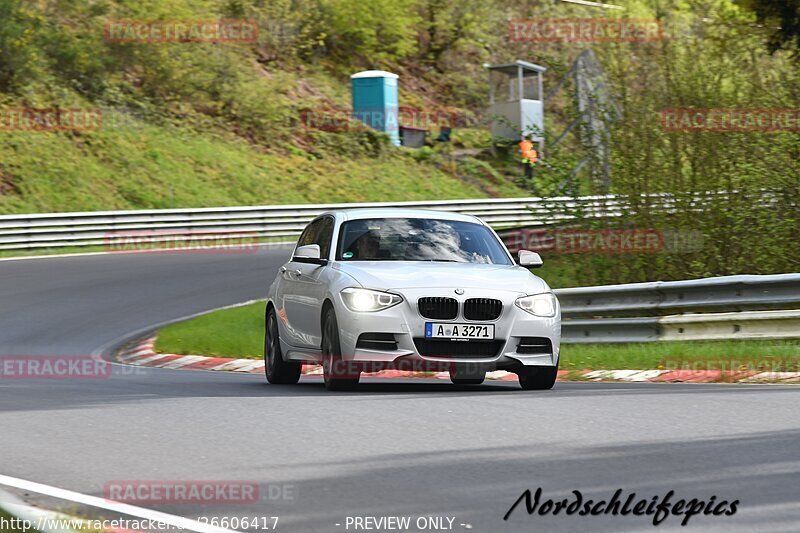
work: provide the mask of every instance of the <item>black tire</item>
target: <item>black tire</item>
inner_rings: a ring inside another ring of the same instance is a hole
[[[518,375],[521,388],[525,390],[545,390],[552,389],[556,381],[557,375],[557,366],[535,366],[533,367],[524,367],[516,372]]]
[[[469,374],[468,377],[463,374],[462,373],[459,377],[459,373],[455,370],[451,369],[449,372],[451,382],[456,385],[479,385],[483,383],[485,379],[485,372],[481,372]]]
[[[264,353],[265,365],[265,373],[267,381],[272,384],[295,384],[299,381],[302,367],[302,363],[296,362],[288,362],[283,359],[280,345],[278,328],[274,308],[269,308],[265,320],[265,349]]]
[[[333,308],[327,308],[322,320],[322,363],[325,388],[332,391],[343,390],[353,390],[359,382],[360,376],[360,370],[351,364],[345,363],[342,359],[338,325]]]

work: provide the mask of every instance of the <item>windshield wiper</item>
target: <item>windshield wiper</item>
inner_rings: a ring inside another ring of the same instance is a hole
[[[450,259],[429,259],[425,261],[434,262],[449,262],[460,263],[465,261],[461,261]]]

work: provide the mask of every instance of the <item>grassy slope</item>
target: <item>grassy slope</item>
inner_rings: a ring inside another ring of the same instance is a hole
[[[168,126],[135,123],[115,128],[105,127],[91,134],[73,135],[50,133],[0,133],[0,172],[14,172],[17,191],[0,194],[0,213],[17,213],[58,211],[302,203],[464,198],[486,197],[481,183],[467,183],[429,164],[416,161],[402,150],[393,150],[377,159],[332,157],[312,159],[304,155],[278,155],[259,152],[242,140],[216,135],[202,135]],[[521,196],[526,193],[512,184],[493,184],[492,189],[503,196]]]
[[[758,369],[796,371],[800,362],[800,341],[722,341],[674,342],[602,345],[562,345],[562,357],[560,368],[568,370],[591,369],[722,368],[745,366]],[[260,302],[246,306],[214,312],[192,320],[166,327],[159,334],[155,350],[164,353],[212,355],[222,357],[249,358],[263,358],[263,327],[264,303]]]

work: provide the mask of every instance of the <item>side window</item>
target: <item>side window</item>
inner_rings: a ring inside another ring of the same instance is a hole
[[[316,243],[316,235],[318,234],[320,226],[322,220],[317,220],[310,224],[303,232],[298,240],[297,247],[308,245]]]
[[[318,222],[320,222],[319,229],[316,233],[314,240],[311,244],[318,244],[320,247],[320,257],[324,259],[328,259],[330,251],[333,233],[333,228],[334,224],[333,219],[329,217],[325,217]]]

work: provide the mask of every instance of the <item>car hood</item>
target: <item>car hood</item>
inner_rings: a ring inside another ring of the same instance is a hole
[[[527,269],[514,265],[495,265],[463,263],[411,262],[388,261],[362,262],[338,262],[333,267],[352,277],[365,288],[384,290],[416,288],[472,288],[518,292],[528,294],[548,291],[549,287],[542,279],[530,273]]]

